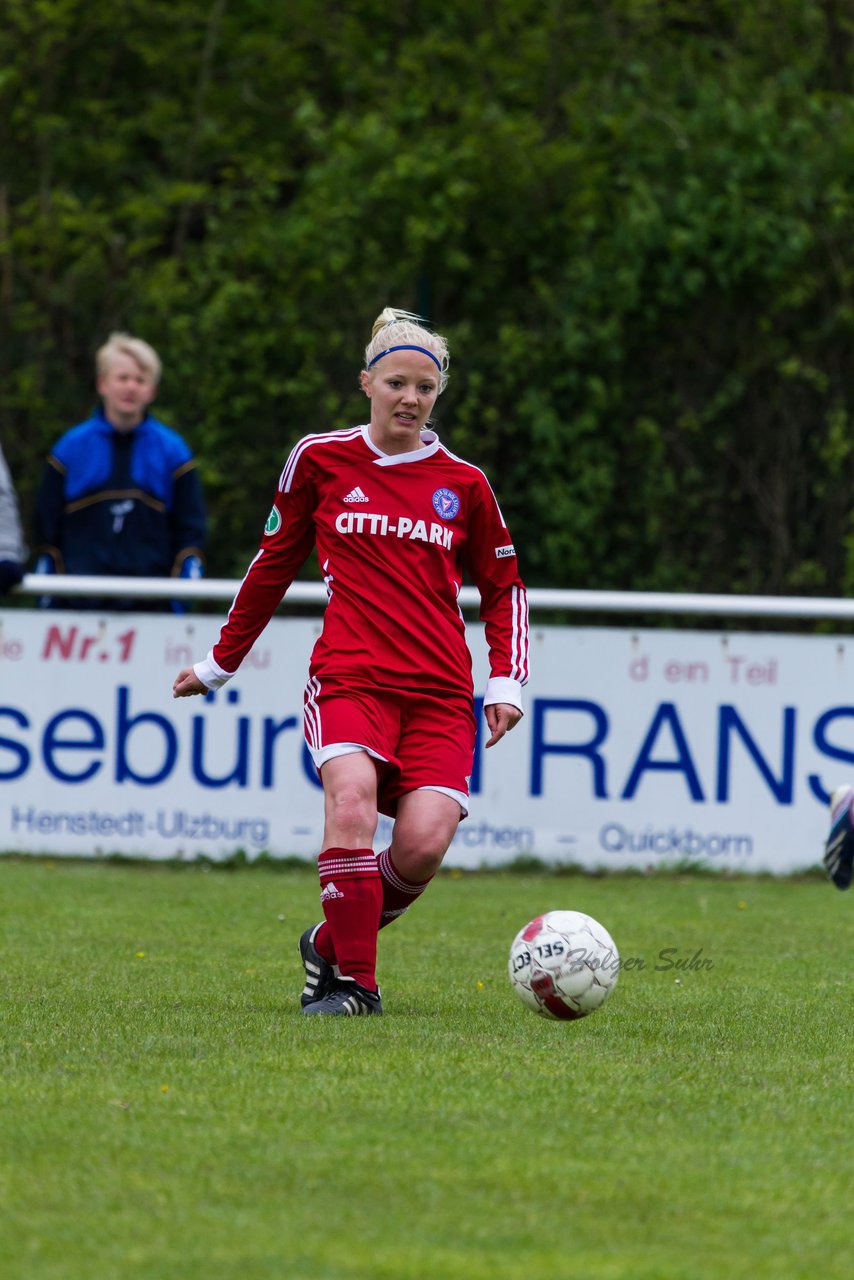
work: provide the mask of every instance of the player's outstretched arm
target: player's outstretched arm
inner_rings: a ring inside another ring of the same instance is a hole
[[[208,687],[200,681],[191,666],[180,671],[173,684],[173,697],[178,698],[208,693]]]
[[[484,713],[491,735],[485,746],[489,748],[500,740],[510,730],[517,724],[522,717],[522,712],[516,707],[508,703],[495,703],[484,706]]]

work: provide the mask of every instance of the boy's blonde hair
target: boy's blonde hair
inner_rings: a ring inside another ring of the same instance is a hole
[[[427,329],[421,317],[407,311],[386,306],[374,322],[371,339],[365,350],[365,370],[369,369],[373,361],[377,360],[382,353],[399,346],[421,349],[432,355],[436,362],[439,373],[439,394],[446,388],[448,380],[449,356],[447,341],[443,336]]]
[[[96,352],[96,371],[98,378],[106,375],[117,355],[126,355],[131,357],[150,378],[155,386],[159,384],[161,373],[161,362],[156,352],[147,342],[123,332],[112,332],[105,344]]]

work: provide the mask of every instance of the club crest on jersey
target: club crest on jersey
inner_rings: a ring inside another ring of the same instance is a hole
[[[265,535],[269,536],[275,534],[279,529],[281,525],[281,516],[276,506],[274,504],[267,518],[264,529]]]
[[[435,491],[432,497],[432,504],[435,512],[442,520],[453,520],[460,510],[460,497],[453,491],[446,488],[440,488]]]

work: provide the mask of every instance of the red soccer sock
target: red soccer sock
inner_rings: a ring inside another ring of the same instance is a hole
[[[379,929],[385,928],[406,912],[411,904],[422,894],[432,880],[432,875],[424,882],[416,883],[405,880],[396,869],[392,860],[390,848],[386,848],[378,856],[377,862],[383,890],[382,906]]]
[[[321,902],[327,927],[322,926],[313,942],[321,955],[331,963],[336,963],[342,976],[351,977],[370,990],[377,990],[376,971],[377,936],[383,893],[376,857],[371,849],[330,848],[320,853],[318,866],[321,888]],[[332,950],[334,959],[327,954]]]
[[[407,911],[409,907],[423,892],[432,880],[432,876],[422,883],[407,882],[397,871],[391,858],[390,849],[385,849],[378,856],[377,865],[382,886],[382,902],[379,929],[385,928]],[[327,963],[337,964],[336,952],[329,924],[325,920],[320,926],[314,940],[314,946]]]

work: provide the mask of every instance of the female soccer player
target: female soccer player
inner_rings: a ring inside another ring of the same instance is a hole
[[[305,930],[299,943],[307,980],[300,1000],[305,1014],[368,1015],[383,1012],[376,975],[377,931],[403,914],[432,880],[467,809],[475,740],[471,664],[458,597],[465,567],[478,587],[491,664],[483,708],[493,746],[522,718],[521,689],[528,675],[527,602],[512,541],[488,481],[480,470],[452,454],[429,427],[430,414],[447,381],[448,343],[409,312],[385,308],[374,324],[359,382],[370,403],[369,424],[307,436],[294,447],[283,469],[259,551],[251,564],[216,643],[205,659],[179,673],[172,692],[180,698],[220,687],[237,671],[315,543],[330,597],[322,631],[312,653],[304,706],[305,737],[324,789],[325,822],[319,870],[324,921]],[[376,856],[372,848],[380,811],[395,819],[391,846]]]

